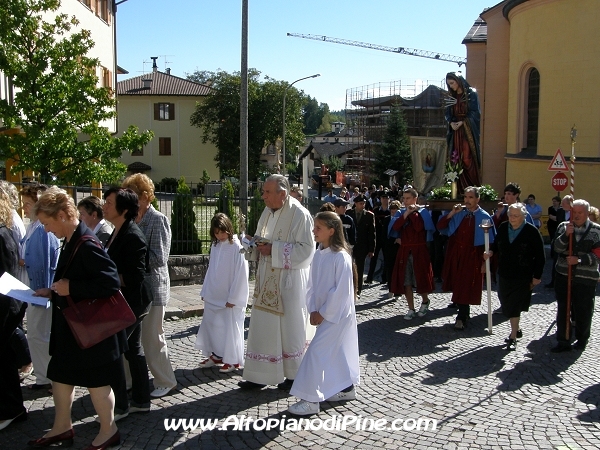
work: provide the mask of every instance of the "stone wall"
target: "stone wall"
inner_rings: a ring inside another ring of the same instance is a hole
[[[169,269],[170,283],[171,286],[177,286],[203,284],[209,261],[209,255],[174,255],[169,257],[168,265]],[[254,278],[256,262],[249,263],[250,275],[250,279]]]

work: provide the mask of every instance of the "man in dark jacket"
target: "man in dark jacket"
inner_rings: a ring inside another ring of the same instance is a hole
[[[348,215],[346,213],[349,202],[344,199],[340,197],[333,202],[335,208],[335,212],[339,215],[343,225],[344,236],[349,245],[353,248],[356,243],[356,227],[354,222],[352,218]]]
[[[389,204],[389,194],[385,191],[380,191],[378,194],[381,204],[374,208],[373,212],[375,217],[376,243],[373,256],[370,261],[369,269],[366,282],[369,284],[373,282],[374,276],[379,254],[386,242],[387,238],[387,227],[384,227],[384,218],[390,215]],[[380,270],[382,273],[381,281],[383,283],[387,282],[385,268],[385,261],[383,261],[383,266]]]
[[[365,206],[366,200],[364,196],[358,195],[354,200],[355,209],[347,214],[353,219],[357,229],[357,236],[356,243],[353,250],[353,257],[357,266],[358,278],[357,294],[360,295],[362,290],[365,261],[366,257],[372,257],[374,253],[376,240],[375,229],[375,218],[372,212],[365,210]]]

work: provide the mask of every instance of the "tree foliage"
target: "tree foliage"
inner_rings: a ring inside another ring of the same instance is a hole
[[[391,109],[390,116],[389,116],[382,146],[377,153],[374,165],[374,173],[376,180],[384,184],[389,178],[383,173],[389,169],[398,171],[397,177],[398,183],[402,186],[408,181],[412,180],[412,161],[410,143],[409,137],[407,133],[407,124],[402,110],[398,105],[394,105]]]
[[[215,214],[220,212],[228,216],[232,222],[234,230],[238,230],[238,222],[237,213],[234,207],[234,203],[233,203],[235,192],[232,184],[230,180],[225,180],[222,185],[222,188],[217,194],[218,201],[216,211],[215,209]]]
[[[261,194],[261,190],[257,188],[254,192],[254,194],[251,200],[248,215],[246,235],[253,236],[256,234],[258,222],[263,211],[265,207],[265,204]]]
[[[60,0],[3,0],[0,4],[0,70],[13,82],[14,98],[12,104],[6,99],[0,101],[0,117],[7,128],[21,128],[21,133],[0,136],[0,158],[16,160],[15,171],[31,169],[44,181],[56,180],[78,184],[91,181],[114,182],[125,172],[126,166],[118,161],[123,151],[131,151],[149,142],[153,135],[150,131],[140,135],[135,127],[131,127],[120,137],[115,139],[101,123],[116,116],[114,94],[109,88],[98,86],[97,70],[100,66],[99,60],[86,56],[94,44],[89,30],[80,29],[77,18],[56,13],[60,5]],[[45,21],[41,16],[48,17],[55,14],[55,18]]]
[[[170,254],[197,254],[201,253],[201,243],[196,226],[196,215],[194,207],[194,199],[190,189],[185,180],[183,176],[178,180],[177,192],[174,199],[172,208],[171,219],[172,240]]]
[[[288,82],[275,80],[268,77],[261,78],[260,72],[255,69],[248,69],[248,161],[249,179],[256,179],[263,170],[260,160],[262,148],[275,142],[282,134],[283,95],[287,88],[286,101],[286,161],[292,160],[297,152],[297,146],[304,144],[303,125],[303,96],[295,87],[288,87]],[[220,70],[216,72],[200,71],[188,75],[188,79],[210,85],[214,92],[200,103],[191,117],[191,124],[201,128],[203,142],[212,142],[218,149],[215,159],[222,176],[232,176],[239,177],[240,157],[240,95],[241,77],[239,72],[230,73]]]

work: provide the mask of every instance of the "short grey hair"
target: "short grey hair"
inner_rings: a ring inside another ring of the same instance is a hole
[[[585,209],[588,214],[590,210],[590,203],[583,199],[578,199],[574,201],[573,202],[572,206],[583,206]]]
[[[281,190],[285,190],[287,196],[288,194],[289,196],[290,189],[290,185],[288,179],[282,175],[278,174],[273,174],[266,178],[265,183],[268,182],[275,182],[277,185],[277,191],[280,192]]]
[[[510,211],[511,209],[520,211],[523,217],[526,217],[527,215],[527,210],[524,204],[520,202],[516,202],[508,206],[508,210]]]
[[[464,193],[471,192],[474,194],[475,198],[479,198],[480,196],[479,192],[479,188],[474,186],[469,186],[464,189]]]

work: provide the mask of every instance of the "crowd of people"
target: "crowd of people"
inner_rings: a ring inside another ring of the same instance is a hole
[[[520,187],[515,182],[507,185],[493,215],[480,208],[478,187],[465,186],[464,201],[448,211],[431,212],[424,199],[412,186],[387,190],[382,187],[332,194],[314,218],[299,200],[303,193],[292,189],[286,177],[272,174],[263,185],[264,208],[253,237],[235,235],[230,217],[218,212],[210,222],[211,250],[208,270],[200,293],[206,309],[194,344],[203,356],[198,368],[218,367],[222,374],[242,369],[241,390],[259,390],[271,384],[299,398],[288,410],[298,417],[318,413],[320,402],[353,400],[360,380],[357,323],[354,305],[365,284],[372,284],[376,278],[387,285],[389,298],[406,298],[405,321],[426,316],[431,307],[429,295],[440,281],[442,290],[453,294],[450,307],[458,309],[454,329],[462,333],[469,325],[470,305],[480,305],[486,262],[489,258],[504,316],[511,323],[505,349],[514,351],[523,332],[520,327],[520,314],[529,310],[533,288],[540,283],[546,259],[541,230],[541,208],[530,194],[526,205],[520,202]],[[5,296],[0,297],[0,352],[5,363],[0,369],[0,429],[27,418],[19,381],[33,371],[36,380],[31,389],[47,389],[55,399],[54,425],[45,435],[28,443],[31,447],[71,446],[75,435],[71,419],[74,386],[87,387],[101,427],[88,449],[104,449],[122,441],[116,422],[129,414],[149,412],[152,398],[165,396],[178,385],[170,361],[163,321],[170,288],[167,264],[171,235],[168,219],[153,207],[154,187],[147,175],[136,174],[104,192],[104,201],[90,195],[76,204],[67,192],[56,187],[29,185],[20,192],[24,212],[30,223],[26,230],[17,211],[20,202],[11,183],[0,182],[0,269],[25,282],[47,305],[27,305]],[[548,229],[552,238],[553,278],[547,286],[555,288],[557,301],[557,344],[551,351],[585,350],[590,336],[600,253],[600,225],[589,218],[594,209],[584,200],[554,198],[548,213]],[[136,323],[88,348],[80,347],[62,312],[71,301],[112,296],[120,289],[134,314]],[[249,333],[244,353],[244,317],[250,295],[252,305]],[[248,289],[249,260],[256,263],[256,282],[253,294]],[[418,310],[415,305],[415,293],[422,297]],[[149,372],[153,378],[154,391],[150,390]],[[22,321],[27,313],[26,337]],[[485,252],[486,233],[491,247]],[[365,262],[370,260],[365,282]]]

